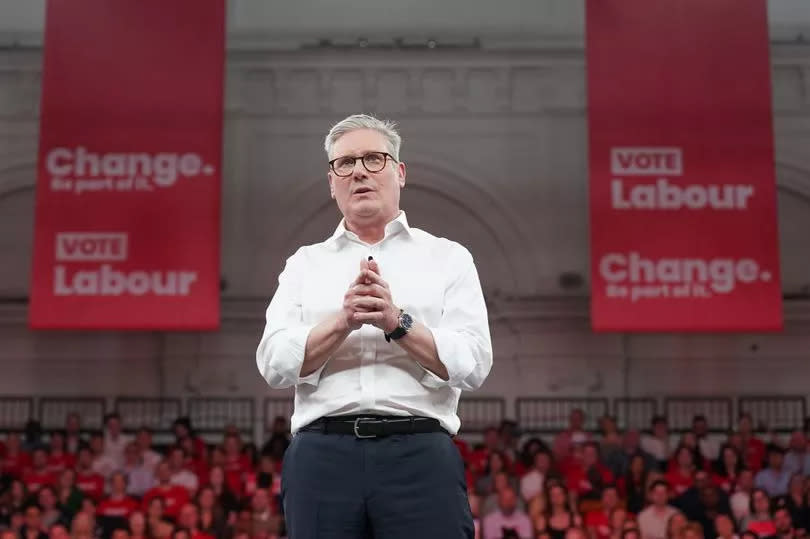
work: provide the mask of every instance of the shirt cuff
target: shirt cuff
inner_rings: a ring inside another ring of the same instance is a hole
[[[269,366],[283,378],[290,381],[295,385],[306,384],[317,386],[326,362],[314,372],[304,377],[299,376],[305,357],[307,339],[315,324],[288,328],[283,338],[283,348],[275,352],[272,356],[279,358],[277,363]]]
[[[433,336],[437,351],[439,360],[446,368],[449,376],[448,380],[444,380],[431,371],[422,367],[425,372],[420,381],[425,387],[436,388],[448,386],[453,387],[459,387],[462,383],[474,370],[476,366],[476,362],[462,336],[451,329],[429,328]]]

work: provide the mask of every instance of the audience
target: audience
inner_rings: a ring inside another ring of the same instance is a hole
[[[666,417],[656,415],[647,434],[632,429],[622,432],[612,416],[599,417],[597,432],[588,431],[589,419],[581,409],[572,410],[565,430],[550,438],[528,437],[521,440],[518,424],[509,421],[485,430],[480,445],[459,437],[453,439],[465,465],[469,499],[478,539],[799,539],[807,536],[810,525],[810,453],[805,432],[793,431],[784,446],[770,433],[766,442],[756,436],[750,415],[741,415],[736,431],[722,437],[712,431],[705,415],[694,416],[691,429],[673,436]],[[64,430],[44,432],[36,421],[28,422],[24,443],[19,434],[11,432],[0,440],[0,539],[274,539],[286,537],[280,502],[282,460],[290,440],[286,418],[275,418],[263,444],[247,443],[235,428],[226,429],[219,443],[208,445],[195,433],[187,416],[173,422],[168,446],[154,446],[152,431],[141,427],[133,436],[122,431],[122,418],[116,414],[105,416],[103,432],[82,432],[80,415],[67,416]]]

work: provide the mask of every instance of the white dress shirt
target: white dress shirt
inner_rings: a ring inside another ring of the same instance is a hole
[[[292,432],[323,416],[368,413],[391,415],[418,415],[436,418],[451,434],[456,434],[461,424],[456,412],[461,390],[475,390],[482,384],[492,367],[492,350],[486,308],[477,272],[470,252],[457,243],[409,226],[404,211],[386,225],[384,238],[373,246],[364,243],[341,222],[332,236],[322,243],[302,247],[288,259],[279,279],[279,285],[266,311],[266,326],[257,351],[257,367],[270,386],[276,388],[295,386],[295,405],[291,423]],[[447,370],[450,380],[444,381],[418,364],[394,341],[387,343],[381,330],[368,323],[352,332],[320,369],[305,377],[299,376],[304,357],[307,338],[312,328],[326,318],[339,313],[346,292],[359,273],[361,260],[373,256],[379,267],[381,276],[389,285],[393,302],[432,332],[439,358]]]

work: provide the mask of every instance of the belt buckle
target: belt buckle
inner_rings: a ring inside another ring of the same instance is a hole
[[[357,439],[366,439],[375,438],[378,436],[375,434],[368,434],[364,435],[360,433],[359,428],[361,420],[375,420],[375,418],[369,417],[359,417],[354,420],[354,433]]]

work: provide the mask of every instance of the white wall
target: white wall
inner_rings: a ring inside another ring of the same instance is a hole
[[[426,51],[387,55],[379,51],[261,52],[230,51],[226,106],[223,273],[229,285],[225,293],[222,331],[212,334],[32,333],[26,329],[24,305],[0,304],[0,394],[83,394],[264,396],[270,394],[255,369],[253,355],[262,326],[263,310],[284,260],[298,244],[320,240],[332,231],[338,218],[328,196],[321,142],[330,123],[353,111],[375,111],[398,120],[404,136],[403,159],[409,164],[409,183],[402,200],[413,224],[468,244],[476,259],[490,306],[496,358],[495,369],[480,394],[515,396],[603,396],[680,394],[809,393],[810,311],[808,301],[786,305],[787,330],[781,335],[634,335],[594,335],[588,328],[586,290],[564,291],[557,285],[560,272],[588,273],[587,202],[583,51],[550,49],[522,52]],[[38,116],[39,51],[0,51],[0,296],[25,297],[28,288]],[[786,292],[800,292],[810,280],[810,46],[774,45],[772,55],[783,279]]]

